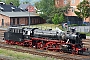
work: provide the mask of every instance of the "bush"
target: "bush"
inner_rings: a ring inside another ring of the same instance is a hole
[[[46,22],[52,24],[52,20],[51,19],[47,19]]]

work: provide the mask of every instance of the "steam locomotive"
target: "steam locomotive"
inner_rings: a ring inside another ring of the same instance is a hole
[[[33,48],[47,50],[62,52],[66,52],[74,54],[84,54],[82,53],[86,51],[86,48],[83,47],[82,39],[86,39],[86,35],[85,34],[81,34],[81,33],[75,31],[75,29],[71,29],[70,31],[63,31],[58,28],[56,28],[56,30],[49,29],[43,30],[38,28],[34,28],[20,27],[9,27],[7,31],[5,32],[4,33],[4,39],[7,44],[13,44],[17,45],[26,46]]]

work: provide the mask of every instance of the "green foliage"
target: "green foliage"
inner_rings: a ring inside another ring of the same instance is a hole
[[[5,2],[5,0],[0,0],[0,2]]]
[[[35,6],[45,14],[45,13],[49,14],[49,13],[53,8],[54,4],[54,0],[42,0],[39,2],[35,3]]]
[[[46,22],[52,24],[53,23],[51,19],[47,19]]]
[[[51,22],[52,21],[52,18],[54,18],[55,14],[58,14],[59,16],[63,13],[68,11],[66,10],[70,7],[68,3],[68,5],[64,7],[56,8],[55,5],[54,0],[42,0],[39,2],[35,3],[36,8],[42,12],[44,13],[39,15],[46,20],[49,20],[47,22]],[[58,17],[58,19],[59,19],[59,18]],[[61,18],[60,17],[60,19],[61,19]],[[59,22],[58,21],[58,23],[59,23]],[[50,20],[51,20],[51,21],[50,21]]]
[[[65,21],[65,18],[63,13],[62,13],[59,18],[59,23],[61,23]]]
[[[24,0],[23,3],[24,4],[28,4],[29,2],[29,0]]]
[[[50,19],[49,20],[55,15],[51,14],[52,10],[53,12],[54,6],[54,0],[42,0],[39,2],[35,3],[36,8],[42,12],[44,13],[40,15],[42,17],[46,20]]]
[[[24,4],[26,4],[30,3],[26,1],[24,2],[22,3]]]
[[[79,33],[84,34],[86,34],[86,36],[90,36],[90,32],[86,33],[82,32]]]
[[[85,34],[87,35],[85,36],[90,36],[90,32]]]
[[[66,3],[66,6],[62,7],[63,11],[67,14],[69,9],[70,9],[70,1],[67,5]]]
[[[61,13],[60,17],[58,14],[54,14],[56,15],[52,18],[52,22],[55,24],[57,24],[61,23],[65,21],[65,18],[63,13]]]
[[[77,5],[77,9],[80,11],[75,11],[76,15],[81,18],[84,19],[88,18],[90,15],[90,6],[88,1],[84,0],[81,2],[79,2],[81,3]]]
[[[52,22],[55,24],[58,24],[59,22],[59,18],[58,14],[55,14],[54,18],[52,18]]]
[[[9,3],[12,2],[14,6],[19,6],[19,0],[5,0],[6,5],[7,4],[11,4]]]

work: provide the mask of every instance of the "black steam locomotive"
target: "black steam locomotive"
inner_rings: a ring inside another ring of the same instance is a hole
[[[82,54],[86,49],[87,48],[83,48],[82,38],[83,39],[87,38],[86,37],[86,35],[84,34],[80,34],[79,32],[75,32],[75,29],[71,29],[71,31],[68,31],[66,32],[59,29],[58,28],[55,30],[50,29],[44,30],[37,28],[29,28],[23,27],[25,28],[19,27],[9,27],[7,31],[7,32],[4,33],[4,41],[5,39],[6,43],[11,44],[15,44],[19,45],[26,46],[39,49],[49,50],[53,51],[57,51],[61,52],[60,51],[72,53],[77,54]]]

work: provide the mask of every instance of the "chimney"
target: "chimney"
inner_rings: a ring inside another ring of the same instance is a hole
[[[4,8],[3,9],[0,5],[0,10],[1,12],[5,9]]]
[[[0,2],[0,5],[4,5],[5,3],[4,2]]]
[[[21,7],[20,10],[21,12],[24,11]]]
[[[12,7],[11,6],[12,12],[16,10],[14,9],[16,8]]]
[[[10,5],[13,5],[12,1],[11,3],[10,1]]]

